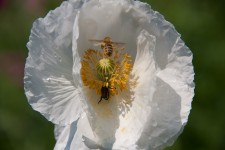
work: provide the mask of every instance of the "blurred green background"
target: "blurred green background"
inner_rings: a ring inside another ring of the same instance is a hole
[[[173,146],[166,149],[169,150],[225,150],[225,34],[225,0],[147,0],[154,10],[159,11],[167,20],[173,24],[181,35],[186,44],[192,51],[194,55],[193,63],[195,68],[195,82],[196,84],[195,95],[189,120],[183,132]],[[60,5],[63,0],[0,0],[0,150],[49,150],[53,149],[55,142],[53,132],[53,125],[38,113],[32,110],[25,97],[23,87],[23,73],[24,65],[28,52],[26,47],[33,21],[39,17],[44,17],[48,11]]]

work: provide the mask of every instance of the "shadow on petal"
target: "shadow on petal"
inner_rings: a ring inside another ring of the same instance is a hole
[[[69,138],[67,142],[66,147],[65,149],[68,150],[70,150],[71,145],[73,138],[77,131],[77,126],[79,119],[79,117],[76,121],[71,124],[69,135]]]

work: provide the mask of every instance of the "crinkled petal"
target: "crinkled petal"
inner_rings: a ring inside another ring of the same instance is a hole
[[[72,52],[72,30],[74,21],[77,13],[77,9],[82,4],[78,5],[79,1],[77,1],[77,5],[73,5],[68,2],[63,2],[61,6],[53,11],[49,12],[47,16],[34,22],[29,41],[27,45],[29,51],[29,55],[26,62],[24,82],[25,86],[25,92],[29,102],[33,108],[43,114],[46,118],[54,123],[59,124],[67,124],[71,123],[77,119],[81,111],[79,91],[74,87],[76,87],[73,81],[72,70],[73,63]]]

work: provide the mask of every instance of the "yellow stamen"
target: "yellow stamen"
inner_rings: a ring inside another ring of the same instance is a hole
[[[132,70],[132,64],[131,57],[127,53],[123,54],[124,48],[121,48],[119,52],[116,48],[113,48],[113,53],[111,57],[109,58],[104,58],[104,53],[103,51],[90,49],[86,50],[83,56],[83,58],[81,62],[81,71],[80,71],[83,84],[83,85],[88,87],[91,89],[95,90],[98,95],[101,95],[101,87],[105,87],[109,89],[109,98],[128,88],[128,83],[130,75],[130,73]]]

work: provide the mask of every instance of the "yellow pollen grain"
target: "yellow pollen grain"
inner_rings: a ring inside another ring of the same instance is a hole
[[[123,127],[122,129],[119,130],[123,133],[126,133],[127,132],[127,128]]]

